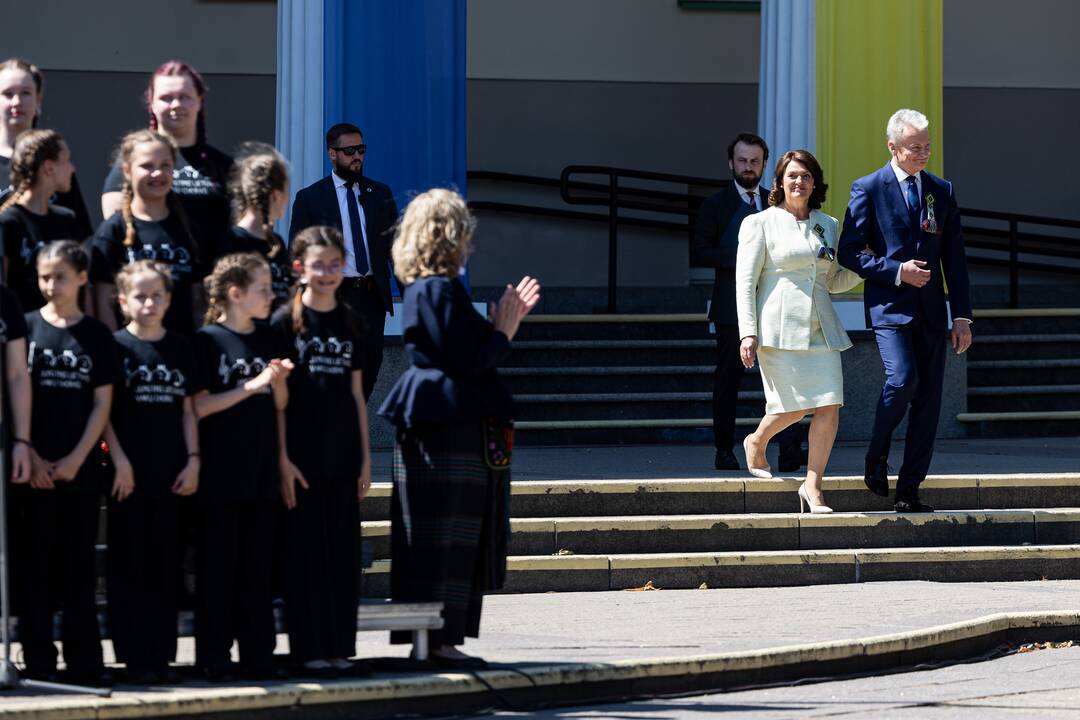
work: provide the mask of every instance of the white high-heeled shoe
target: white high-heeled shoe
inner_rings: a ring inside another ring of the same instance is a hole
[[[800,514],[804,512],[804,505],[809,506],[811,514],[826,514],[834,512],[831,508],[825,505],[815,505],[808,495],[804,482],[798,489],[798,494],[800,501]]]
[[[744,438],[743,442],[744,452],[746,457],[747,469],[752,476],[764,479],[770,479],[773,477],[771,473],[771,467],[767,464],[762,468],[751,466],[751,455],[748,448],[749,435]]]

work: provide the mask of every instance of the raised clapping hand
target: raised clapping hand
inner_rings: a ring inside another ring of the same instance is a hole
[[[515,288],[508,284],[498,304],[491,309],[495,329],[505,334],[508,339],[512,340],[518,329],[521,321],[539,302],[541,285],[538,280],[525,275]]]
[[[745,368],[749,369],[754,366],[758,344],[757,336],[748,336],[742,339],[740,347],[740,358]]]
[[[924,286],[929,282],[931,275],[931,271],[926,269],[927,265],[927,261],[917,260],[910,260],[902,263],[900,275],[901,282],[920,288]]]

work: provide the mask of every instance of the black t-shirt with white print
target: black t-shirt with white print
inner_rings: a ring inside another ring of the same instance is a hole
[[[203,278],[202,266],[197,259],[197,254],[180,219],[171,214],[161,221],[148,221],[134,218],[136,236],[132,247],[123,246],[127,231],[121,213],[116,213],[99,227],[91,246],[90,281],[96,283],[113,283],[117,272],[125,265],[144,259],[159,261],[169,266],[174,284],[171,302],[163,321],[166,328],[190,338],[194,336],[196,325],[192,302],[193,284]]]
[[[362,353],[355,327],[360,321],[354,315],[352,324],[346,321],[345,313],[352,312],[342,306],[331,312],[321,312],[305,307],[303,311],[304,333],[294,333],[291,306],[284,306],[275,313],[271,324],[288,349],[295,366],[289,377],[289,403],[286,413],[287,445],[290,458],[310,482],[326,478],[354,479],[359,475],[363,458],[358,411],[351,387],[351,372],[361,369]]]
[[[171,485],[187,461],[187,449],[183,426],[184,400],[200,389],[191,343],[179,334],[167,331],[161,339],[153,342],[140,339],[125,328],[113,333],[119,352],[122,376],[114,391],[111,420],[121,446],[133,466],[136,497],[159,497],[171,495]]]
[[[268,386],[263,392],[249,396],[226,410],[206,416],[200,420],[201,477],[199,495],[205,501],[213,503],[239,502],[277,498],[279,493],[278,454],[276,412],[271,391]],[[257,323],[251,333],[240,334],[220,324],[205,326],[197,332],[195,340],[196,362],[203,389],[213,394],[229,391],[260,374],[271,360],[286,357],[285,350],[267,323]]]
[[[26,314],[29,371],[31,376],[33,398],[31,428],[31,440],[37,452],[44,460],[55,461],[62,459],[79,443],[93,409],[95,391],[99,386],[114,384],[118,378],[117,349],[111,333],[103,323],[86,316],[70,327],[56,327],[45,320],[39,309]],[[98,491],[84,471],[72,485],[86,491]],[[96,462],[92,457],[86,463]]]
[[[264,256],[270,264],[273,290],[275,296],[274,307],[278,306],[289,299],[293,282],[293,276],[288,251],[285,247],[281,237],[275,233],[275,245],[278,249],[275,257],[270,257],[271,246],[264,237],[253,235],[244,228],[234,225],[230,229],[222,243],[224,254],[256,252]]]
[[[231,211],[227,190],[228,177],[233,163],[233,158],[210,145],[202,144],[179,149],[173,174],[173,190],[179,198],[204,261],[211,266],[222,253],[218,245],[231,223]],[[114,165],[104,182],[103,193],[122,191],[124,175],[119,165]]]
[[[26,312],[43,306],[45,301],[38,288],[36,269],[37,254],[49,242],[62,239],[79,240],[74,213],[67,209],[50,204],[45,215],[36,214],[16,204],[0,213],[0,243],[7,266],[7,285],[13,290]]]
[[[71,188],[66,192],[57,192],[50,201],[55,205],[71,210],[74,215],[76,232],[70,239],[81,242],[90,236],[93,231],[87,209],[82,195],[77,176],[73,173],[71,177]],[[0,156],[0,203],[7,199],[8,195],[15,189],[11,187],[10,173],[11,157]]]
[[[6,374],[6,354],[4,346],[7,342],[18,340],[26,337],[27,329],[24,315],[21,307],[14,293],[7,286],[0,285],[0,382],[5,382]],[[10,430],[4,438],[0,438],[0,443],[10,450],[15,430],[12,424],[12,417],[9,396],[5,389],[1,411],[3,414],[3,425]],[[0,477],[0,482],[4,481],[4,477]]]

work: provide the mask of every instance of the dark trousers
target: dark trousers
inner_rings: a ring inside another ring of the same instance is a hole
[[[179,544],[179,497],[142,497],[135,495],[120,503],[110,499],[108,510],[107,537],[107,582],[110,631],[117,659],[133,670],[163,670],[175,659],[177,630],[177,580],[176,569]]]
[[[64,659],[68,669],[80,674],[100,673],[103,662],[95,599],[96,587],[96,570],[95,545],[98,526],[99,496],[88,488],[74,486],[85,482],[76,479],[75,483],[57,483],[54,490],[36,490],[21,486],[14,494],[20,517],[18,525],[21,536],[15,561],[17,582],[20,586],[20,615],[19,630],[25,664],[29,674],[39,676],[56,671],[57,652],[53,639],[53,614],[55,609],[63,609],[61,631]],[[93,472],[84,466],[83,472]]]
[[[356,626],[360,564],[359,510],[357,478],[324,478],[307,475],[310,489],[297,488],[297,506],[286,513],[286,610],[291,654],[294,661],[303,662],[320,659],[347,658],[355,654]]]
[[[914,492],[925,478],[931,462],[940,412],[945,362],[946,343],[943,331],[917,321],[906,326],[891,328],[875,328],[875,336],[885,370],[886,380],[877,406],[872,435],[867,454],[869,458],[887,457],[895,429],[908,412],[908,424],[903,462],[898,475],[897,493]]]
[[[345,278],[341,291],[341,297],[357,314],[362,322],[360,327],[363,380],[363,388],[365,399],[370,400],[383,359],[384,329],[387,310],[377,286],[373,280],[362,280],[358,282],[353,278]]]
[[[738,327],[733,325],[716,325],[717,352],[713,388],[713,431],[716,450],[732,451],[734,444],[734,434],[737,411],[738,392],[744,372],[739,352],[741,343]],[[799,452],[806,437],[806,428],[796,424],[782,431],[776,437],[780,447],[780,453],[785,456]]]
[[[273,563],[272,546],[278,506],[276,501],[260,500],[228,503],[203,503],[200,532],[196,645],[196,661],[200,667],[219,672],[229,668],[231,646],[234,639],[238,641],[241,663],[247,671],[266,671],[272,663],[276,638],[273,614],[271,584]]]

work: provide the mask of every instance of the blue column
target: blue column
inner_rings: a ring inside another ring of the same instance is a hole
[[[322,0],[278,0],[277,62],[276,145],[291,164],[291,193],[325,176],[326,155],[323,138],[325,133],[323,85],[324,35],[324,4]],[[286,215],[278,231],[286,237],[290,218]]]
[[[326,125],[345,121],[361,127],[369,148],[364,173],[391,186],[401,207],[416,193],[434,187],[451,187],[466,192],[466,129],[465,104],[466,0],[324,0],[324,120]]]

